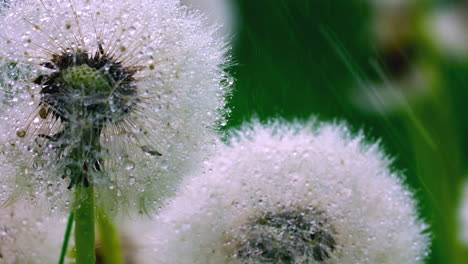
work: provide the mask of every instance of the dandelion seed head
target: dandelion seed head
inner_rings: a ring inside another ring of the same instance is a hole
[[[354,137],[344,125],[295,122],[291,124],[279,121],[265,125],[255,122],[239,131],[228,146],[223,146],[207,163],[207,168],[189,180],[181,192],[159,216],[155,229],[152,245],[141,257],[160,263],[415,263],[423,263],[428,249],[428,237],[423,233],[427,227],[418,219],[412,194],[403,185],[400,176],[390,170],[391,160],[382,152],[377,144],[366,143],[362,133]]]
[[[333,237],[333,232],[319,213],[311,210],[287,210],[278,213],[266,212],[264,216],[256,217],[251,221],[247,222],[242,228],[237,243],[238,250],[234,255],[238,258],[244,260],[248,263],[289,263],[306,262],[312,260],[318,262],[322,262],[328,260],[335,249],[336,243]]]
[[[224,71],[227,61],[225,44],[213,27],[206,26],[202,16],[189,11],[174,0],[100,1],[62,0],[17,0],[2,9],[0,20],[4,26],[0,32],[0,53],[2,72],[0,80],[2,105],[1,148],[5,161],[2,165],[17,169],[2,179],[2,183],[13,185],[12,196],[50,193],[49,200],[60,208],[70,202],[68,187],[92,184],[97,188],[98,203],[110,212],[131,208],[140,213],[159,207],[165,196],[172,193],[181,176],[193,166],[203,160],[216,141],[216,129],[224,122],[225,100],[231,81]],[[88,137],[90,142],[83,148],[90,148],[91,157],[69,159],[82,144],[88,130],[93,132]],[[73,178],[71,171],[83,168],[89,173],[87,177]]]
[[[45,120],[50,111],[55,117],[69,126],[78,119],[86,118],[90,125],[102,129],[103,125],[115,123],[124,119],[131,111],[138,100],[137,89],[133,76],[137,69],[125,68],[119,63],[113,61],[104,54],[99,53],[92,56],[85,53],[73,53],[67,52],[59,56],[54,56],[49,67],[56,68],[54,73],[47,75],[41,75],[33,81],[41,87],[41,108],[38,116]]]

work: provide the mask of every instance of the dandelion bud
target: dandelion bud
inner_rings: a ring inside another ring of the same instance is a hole
[[[220,147],[219,152],[208,161],[207,169],[189,180],[184,189],[159,216],[153,236],[153,245],[141,256],[156,263],[338,263],[342,264],[361,263],[423,263],[428,249],[428,237],[423,233],[428,227],[418,219],[414,200],[411,193],[403,186],[400,176],[389,169],[391,162],[376,144],[366,144],[362,135],[352,136],[345,126],[332,124],[300,123],[286,124],[278,122],[267,125],[255,123],[237,133],[228,146]]]

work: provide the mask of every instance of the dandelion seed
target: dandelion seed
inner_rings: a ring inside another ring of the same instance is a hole
[[[424,232],[427,226],[418,219],[412,194],[403,186],[399,175],[389,170],[391,162],[376,144],[366,144],[362,135],[352,137],[345,126],[312,122],[305,124],[276,122],[268,125],[254,124],[241,130],[228,146],[223,147],[207,162],[207,169],[188,181],[183,190],[159,216],[156,226],[152,244],[142,256],[144,264],[145,259],[158,263],[338,263],[342,264],[361,263],[423,263],[428,249],[428,238]]]
[[[0,82],[3,113],[1,119],[1,152],[7,157],[1,166],[13,166],[17,171],[4,175],[0,182],[15,186],[11,201],[21,194],[47,193],[47,188],[53,189],[48,199],[62,209],[70,198],[69,187],[94,185],[99,206],[110,212],[132,208],[141,213],[159,206],[163,197],[172,192],[182,175],[205,157],[205,153],[213,146],[217,126],[223,122],[223,109],[229,82],[222,68],[226,62],[224,43],[213,33],[214,29],[207,29],[199,15],[192,14],[174,0],[100,1],[79,1],[26,0],[12,2],[1,11],[0,56],[4,69]],[[83,174],[73,173],[82,170],[87,173]],[[127,184],[131,178],[134,184]]]

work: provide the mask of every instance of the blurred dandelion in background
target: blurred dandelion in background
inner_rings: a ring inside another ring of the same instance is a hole
[[[433,36],[436,44],[442,53],[451,59],[461,61],[467,58],[468,54],[468,48],[466,44],[468,40],[468,4],[461,1],[460,3],[448,4],[435,10],[429,15],[428,22],[428,28]]]
[[[370,27],[370,33],[376,50],[378,62],[374,62],[373,66],[377,72],[378,80],[362,84],[352,95],[351,99],[359,109],[377,114],[387,114],[396,112],[409,107],[408,104],[414,101],[418,101],[429,93],[429,84],[430,80],[426,67],[419,62],[418,57],[418,45],[415,39],[415,10],[416,5],[415,1],[386,1],[372,0],[371,5],[374,9]]]

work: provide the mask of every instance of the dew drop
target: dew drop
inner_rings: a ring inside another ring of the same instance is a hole
[[[21,138],[22,138],[26,136],[26,131],[24,130],[18,130],[16,133],[17,136]]]
[[[136,27],[132,26],[131,25],[128,29],[129,34],[132,36],[136,33]]]
[[[132,176],[132,177],[129,178],[129,185],[135,185],[136,181],[136,178]]]
[[[133,170],[135,167],[135,163],[133,161],[127,160],[124,164],[125,169],[128,170]]]
[[[41,170],[43,166],[44,165],[40,162],[34,162],[32,166],[35,170]]]
[[[163,170],[167,170],[169,167],[168,162],[165,160],[163,160],[160,165],[160,168]]]
[[[45,108],[41,108],[39,111],[39,115],[42,119],[46,119],[48,114],[46,109]]]

